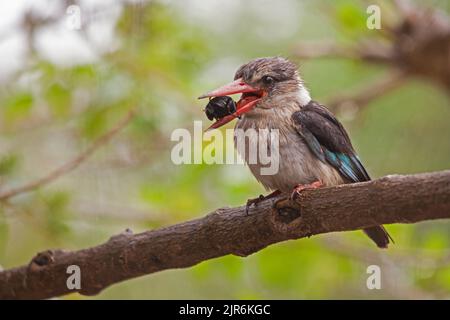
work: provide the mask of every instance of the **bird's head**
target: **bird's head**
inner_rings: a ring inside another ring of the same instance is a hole
[[[296,65],[288,60],[280,57],[270,57],[268,58],[257,58],[241,66],[235,74],[234,81],[199,97],[199,99],[210,97],[225,96],[233,94],[242,94],[237,104],[235,113],[218,120],[210,128],[218,128],[238,117],[244,114],[255,112],[259,109],[281,108],[288,98],[301,103],[308,103],[310,99],[308,92],[304,87],[301,79],[299,76]]]

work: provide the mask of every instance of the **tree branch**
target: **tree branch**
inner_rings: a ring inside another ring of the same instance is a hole
[[[369,37],[350,46],[346,46],[332,41],[323,41],[298,44],[292,50],[293,56],[300,59],[307,59],[328,57],[349,59],[386,66],[388,70],[388,77],[379,79],[376,83],[370,85],[358,92],[342,96],[331,103],[335,108],[342,106],[349,105],[356,110],[363,107],[371,101],[400,86],[413,77],[419,77],[431,81],[444,89],[445,93],[450,94],[450,37],[450,17],[441,10],[422,7],[414,4],[410,1],[404,0],[397,0],[392,3],[397,12],[399,22],[391,26],[384,25],[381,30],[374,30]],[[380,41],[380,36],[381,36],[389,41]]]
[[[298,44],[292,49],[292,53],[295,58],[300,59],[334,58],[351,59],[361,60],[365,62],[380,63],[387,64],[392,63],[393,57],[390,48],[381,43],[380,41],[372,40],[372,42],[362,42],[352,47],[339,44],[333,41],[325,41],[304,43]]]
[[[189,267],[206,260],[230,254],[241,256],[246,256],[277,242],[293,239],[298,239],[317,234],[339,231],[349,231],[381,224],[402,223],[413,223],[426,220],[450,218],[450,170],[439,172],[404,176],[394,175],[368,182],[344,185],[303,191],[296,203],[285,200],[278,201],[276,208],[272,208],[274,200],[264,201],[246,215],[244,207],[219,209],[201,218],[160,229],[133,235],[130,230],[112,237],[105,244],[77,251],[50,250],[37,254],[28,265],[0,272],[0,299],[49,298],[73,292],[89,295],[94,295],[110,285],[132,278],[168,269]],[[68,276],[67,267],[71,265],[78,265],[81,271],[81,290],[68,290],[66,283]]]
[[[15,196],[32,191],[42,186],[52,182],[61,176],[70,172],[75,169],[95,152],[99,148],[110,141],[115,135],[129,123],[134,116],[134,111],[132,110],[110,130],[95,140],[88,148],[71,160],[42,177],[18,187],[2,192],[0,192],[0,202],[5,201]]]
[[[359,109],[362,109],[374,100],[387,93],[394,90],[403,84],[409,75],[402,70],[393,69],[384,76],[377,79],[372,83],[363,87],[359,90],[352,90],[331,98],[327,104],[327,107],[334,111],[337,111],[342,108],[348,106]]]

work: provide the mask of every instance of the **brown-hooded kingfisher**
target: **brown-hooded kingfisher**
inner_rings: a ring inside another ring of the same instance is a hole
[[[253,128],[279,129],[279,154],[280,160],[278,173],[271,175],[260,175],[261,163],[248,163],[249,155],[242,155],[256,179],[268,190],[274,191],[268,196],[249,200],[248,205],[255,204],[260,200],[280,193],[289,194],[295,198],[302,189],[367,181],[370,177],[361,162],[352,145],[349,137],[343,126],[326,107],[312,100],[298,72],[295,64],[281,57],[257,58],[241,66],[235,74],[233,82],[201,96],[200,98],[224,96],[241,93],[241,97],[236,106],[237,111],[216,121],[210,128],[217,128],[239,117],[235,129],[247,130]],[[380,248],[386,248],[392,239],[383,226],[374,226],[363,230]]]

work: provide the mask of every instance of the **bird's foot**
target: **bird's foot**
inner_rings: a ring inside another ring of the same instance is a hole
[[[250,206],[254,205],[256,206],[262,201],[269,199],[278,195],[281,194],[281,191],[277,190],[265,196],[263,195],[259,195],[259,197],[251,199],[248,199],[246,205],[246,215],[248,215],[249,210]]]
[[[322,182],[320,181],[316,181],[310,184],[300,184],[295,187],[292,192],[290,198],[291,200],[295,201],[302,191],[306,189],[315,189],[320,187],[323,186]]]

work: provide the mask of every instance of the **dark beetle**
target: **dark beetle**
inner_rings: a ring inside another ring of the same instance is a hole
[[[230,115],[236,112],[236,104],[233,99],[227,96],[221,96],[212,98],[205,108],[204,111],[208,119],[211,120],[215,119],[218,120],[228,115]]]

